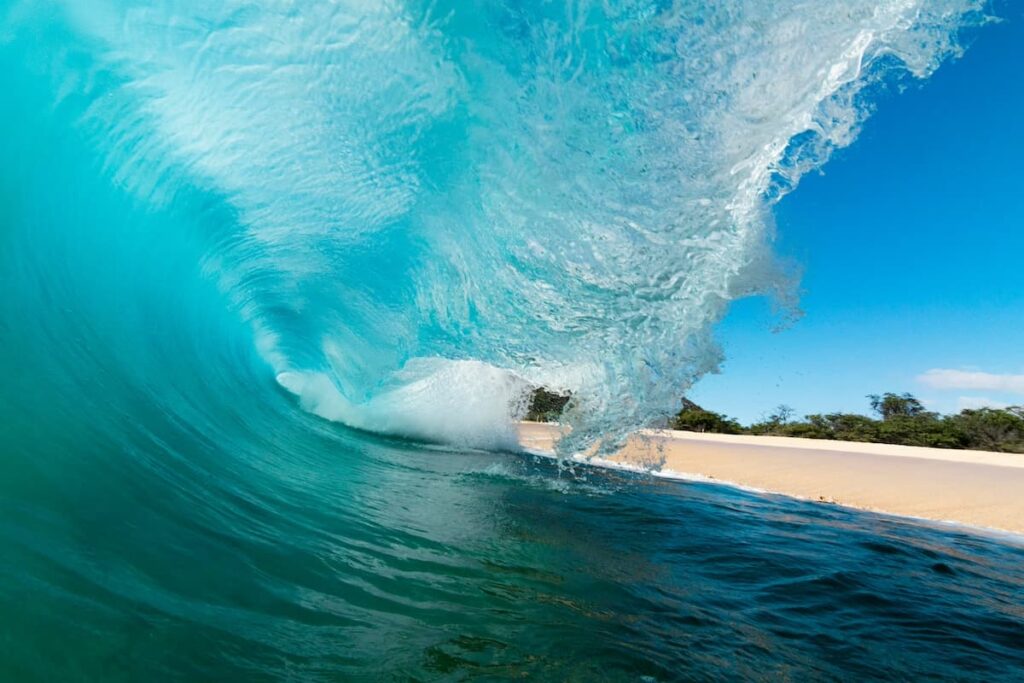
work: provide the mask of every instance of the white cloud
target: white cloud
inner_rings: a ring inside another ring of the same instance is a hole
[[[960,396],[957,400],[957,410],[960,411],[967,409],[973,410],[983,408],[993,408],[1000,409],[1008,407],[1009,404],[991,399],[986,397],[978,396]]]
[[[917,381],[926,386],[938,389],[982,390],[1024,395],[1024,375],[1000,374],[949,369],[930,369],[917,377]]]

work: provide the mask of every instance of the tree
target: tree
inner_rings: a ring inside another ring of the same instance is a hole
[[[962,447],[986,450],[1024,453],[1024,412],[1017,408],[1002,409],[982,408],[962,410],[960,414],[948,417],[945,421],[956,427],[965,437]]]
[[[543,422],[557,421],[563,412],[571,397],[569,393],[564,394],[556,393],[541,387],[534,390],[525,419],[530,421]]]
[[[769,421],[778,424],[786,424],[790,422],[794,414],[793,408],[785,404],[780,404],[769,417]]]
[[[967,439],[958,426],[947,419],[942,419],[936,413],[924,412],[916,415],[895,415],[888,419],[877,422],[877,441],[883,443],[938,448],[966,448]]]
[[[840,413],[832,413],[827,415],[816,414],[807,416],[808,424],[814,428],[817,433],[825,435],[821,438],[826,438],[849,441],[868,442],[878,442],[878,422],[864,415]]]
[[[871,408],[881,416],[884,421],[898,416],[913,417],[926,413],[925,408],[919,400],[909,393],[897,394],[888,392],[880,396],[875,394],[868,395]]]
[[[794,412],[790,406],[783,404],[776,407],[774,412],[760,422],[752,424],[748,430],[750,433],[758,435],[781,434],[784,430],[783,428],[791,422]]]
[[[682,408],[673,421],[672,425],[674,429],[686,431],[732,434],[742,433],[743,429],[738,422],[721,414],[706,410],[690,400],[684,398]]]

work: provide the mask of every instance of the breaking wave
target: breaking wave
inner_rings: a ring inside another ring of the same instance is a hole
[[[97,2],[17,3],[7,10],[0,35],[7,84],[27,97],[3,105],[17,135],[5,136],[7,165],[9,270],[21,273],[5,303],[34,312],[54,355],[83,330],[117,320],[124,349],[112,373],[166,373],[173,349],[131,348],[147,334],[159,345],[180,334],[211,375],[226,373],[215,353],[226,340],[254,348],[277,382],[314,413],[358,428],[473,446],[502,446],[531,385],[571,390],[576,442],[627,430],[675,409],[680,394],[721,359],[709,331],[734,298],[771,292],[788,301],[792,279],[771,257],[771,205],[855,136],[877,87],[908,77],[924,78],[958,50],[961,30],[984,21],[980,2],[942,1],[703,3],[334,2],[299,10],[288,2],[168,2],[149,7]],[[174,326],[155,312],[165,305],[181,313]],[[456,411],[461,425],[440,425]]]

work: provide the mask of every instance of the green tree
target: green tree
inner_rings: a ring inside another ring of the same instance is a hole
[[[946,421],[964,435],[964,444],[960,447],[985,450],[1024,453],[1024,411],[1019,406],[1005,409],[982,408],[962,410],[960,414],[948,417]]]
[[[871,408],[881,416],[884,421],[898,416],[911,417],[925,413],[925,409],[919,400],[909,393],[897,394],[888,392],[880,396],[876,394],[868,395],[870,402]]]
[[[735,420],[718,413],[706,410],[690,400],[683,398],[683,408],[676,416],[671,425],[674,429],[686,431],[731,434],[738,434],[743,432],[741,425]]]
[[[828,428],[824,427],[819,423],[814,423],[810,421],[801,421],[799,422],[791,422],[781,426],[775,434],[781,436],[785,436],[798,438],[821,439],[832,439],[836,438]]]
[[[808,415],[807,420],[817,433],[824,434],[826,438],[849,441],[870,442],[875,442],[879,441],[878,422],[864,415],[840,413],[832,413],[824,415],[818,414]]]
[[[759,422],[753,424],[747,429],[751,434],[760,435],[780,435],[784,433],[787,425],[789,425],[792,420],[794,413],[793,409],[789,406],[784,404],[779,404],[773,413],[764,418]]]
[[[966,448],[967,439],[961,429],[955,424],[931,412],[924,412],[914,415],[896,415],[878,423],[878,441],[882,443],[939,448]]]
[[[559,419],[571,397],[569,393],[558,393],[539,387],[532,393],[529,407],[525,419],[530,421],[541,422],[553,422]]]

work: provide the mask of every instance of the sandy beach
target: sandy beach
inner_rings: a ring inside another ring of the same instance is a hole
[[[701,477],[757,490],[891,514],[957,523],[1024,534],[1024,455],[776,437],[708,434],[662,430],[638,432],[621,451],[606,459],[617,465],[659,468],[662,473]],[[558,425],[523,423],[519,427],[520,444],[527,450],[551,454],[561,432]]]

